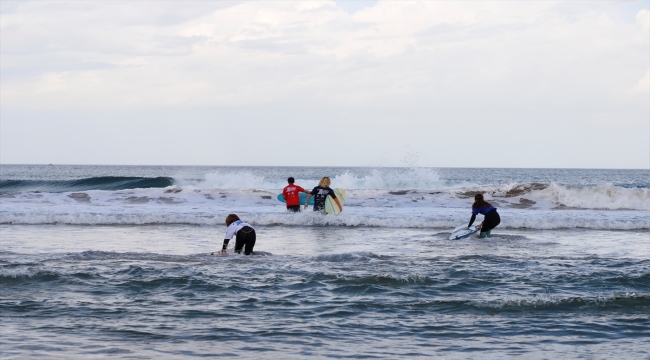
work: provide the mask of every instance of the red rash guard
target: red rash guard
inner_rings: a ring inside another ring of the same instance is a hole
[[[286,206],[291,206],[300,205],[299,193],[305,191],[302,187],[292,184],[290,184],[283,189],[283,195],[286,201]]]

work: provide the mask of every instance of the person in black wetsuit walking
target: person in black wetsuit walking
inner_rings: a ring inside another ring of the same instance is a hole
[[[476,215],[480,213],[484,215],[484,221],[479,225],[480,231],[480,238],[491,237],[491,230],[500,224],[500,217],[495,208],[489,203],[485,201],[482,194],[475,194],[475,201],[472,206],[472,215],[469,223],[467,228],[468,230],[476,219]]]
[[[339,200],[336,196],[334,192],[330,187],[331,181],[329,177],[323,177],[320,181],[318,186],[315,187],[308,196],[304,208],[307,209],[309,201],[313,195],[314,197],[314,211],[324,211],[325,207],[325,201],[327,196],[331,196],[342,211],[342,206]]]

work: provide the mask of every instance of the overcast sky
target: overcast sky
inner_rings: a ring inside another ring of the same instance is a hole
[[[650,1],[562,1],[447,2],[443,1],[236,1],[59,1],[0,1],[0,163],[226,165],[508,167],[650,168]]]

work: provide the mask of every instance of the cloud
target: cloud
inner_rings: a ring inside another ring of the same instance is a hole
[[[140,121],[142,114],[166,109],[204,110],[184,120],[198,123],[227,114],[233,118],[264,116],[294,125],[342,118],[346,127],[369,134],[368,141],[399,138],[395,144],[402,147],[425,133],[449,134],[458,125],[482,129],[487,121],[504,129],[528,121],[548,121],[576,130],[588,120],[604,124],[627,123],[648,126],[647,76],[650,44],[648,9],[637,10],[633,21],[621,18],[619,2],[486,2],[422,1],[334,2],[204,2],[2,2],[0,10],[0,90],[1,110],[8,114],[29,113],[37,103],[39,111],[88,112],[120,111],[120,116]],[[259,140],[265,135],[254,126],[250,135]],[[256,109],[258,115],[246,115],[242,109]],[[419,131],[414,135],[394,124]],[[470,154],[459,154],[459,158],[470,159]],[[434,161],[423,154],[422,161]]]
[[[377,0],[334,0],[335,4],[340,8],[348,13],[353,14],[363,9],[371,7],[377,4]]]
[[[650,30],[650,10],[646,9],[641,9],[643,10],[639,10],[635,16],[635,18],[636,22],[640,24],[645,30]]]
[[[650,90],[650,68],[646,73],[638,82],[634,88],[635,91],[640,92],[648,93]]]
[[[2,71],[2,76],[5,81],[17,78],[27,78],[48,73],[56,73],[78,71],[90,71],[108,69],[115,67],[115,65],[107,62],[93,61],[85,61],[75,58],[64,58],[50,57],[44,60],[38,59],[23,59],[24,61],[19,63],[13,62],[10,64],[6,64]]]

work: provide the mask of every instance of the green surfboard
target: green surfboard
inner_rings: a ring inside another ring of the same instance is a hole
[[[342,210],[331,196],[327,196],[325,203],[325,213],[330,214],[338,215]],[[345,203],[346,199],[346,190],[344,189],[338,188],[333,190],[337,198],[343,207]]]

